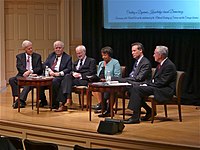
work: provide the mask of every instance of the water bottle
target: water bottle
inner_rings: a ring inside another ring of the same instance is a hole
[[[47,65],[45,68],[45,77],[48,77],[49,75],[49,69]]]
[[[110,83],[111,81],[111,75],[110,71],[107,71],[106,78],[106,82]]]

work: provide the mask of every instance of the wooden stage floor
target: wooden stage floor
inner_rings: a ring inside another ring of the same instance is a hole
[[[154,149],[172,149],[170,148],[179,149],[193,149],[200,148],[200,109],[197,109],[197,106],[190,106],[182,105],[182,112],[183,122],[179,122],[178,116],[177,107],[173,106],[168,106],[168,115],[170,119],[164,119],[164,113],[162,105],[157,107],[158,114],[153,124],[149,122],[142,122],[139,124],[134,124],[126,125],[122,133],[114,135],[108,135],[98,134],[97,130],[100,120],[105,120],[102,118],[98,118],[97,114],[92,113],[92,121],[89,121],[89,114],[86,110],[82,111],[78,106],[78,96],[73,94],[73,97],[76,109],[70,109],[65,112],[57,112],[51,111],[47,108],[40,108],[40,112],[38,115],[35,108],[32,111],[30,96],[28,99],[26,108],[21,109],[19,114],[16,109],[11,108],[12,102],[11,90],[9,86],[0,93],[0,135],[7,135],[18,136],[22,138],[26,138],[54,142],[58,144],[62,147],[72,148],[74,144],[79,144],[83,146],[94,147],[102,147],[102,146],[114,149],[147,149],[145,148]],[[121,110],[119,110],[117,115],[114,116],[115,119],[122,119]],[[119,100],[119,105],[121,109],[121,100]],[[104,144],[101,144],[102,140],[106,140]],[[74,134],[79,134],[79,136],[74,136]],[[128,114],[125,118],[129,118]],[[58,134],[60,137],[56,137]],[[94,104],[96,103],[94,99]]]

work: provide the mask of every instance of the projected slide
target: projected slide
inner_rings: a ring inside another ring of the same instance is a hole
[[[104,28],[111,29],[122,29],[126,28],[137,29],[145,29],[143,28],[152,29],[200,29],[200,0],[104,0]]]

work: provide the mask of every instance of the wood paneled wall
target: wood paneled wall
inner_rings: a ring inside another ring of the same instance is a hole
[[[48,54],[53,51],[53,42],[57,40],[62,40],[65,44],[65,51],[71,55],[75,59],[76,57],[74,52],[74,48],[78,45],[82,43],[82,13],[81,0],[5,0],[4,8],[5,16],[5,48],[5,75],[6,81],[17,73],[16,66],[16,55],[21,52],[24,52],[21,48],[21,44],[23,40],[27,39],[32,41],[34,51],[41,54],[43,61],[47,58]]]

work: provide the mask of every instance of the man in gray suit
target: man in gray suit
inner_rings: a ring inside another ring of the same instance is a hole
[[[149,60],[144,56],[144,48],[143,44],[139,43],[140,42],[136,42],[132,44],[131,43],[132,49],[132,55],[135,60],[136,60],[133,66],[133,68],[130,74],[129,73],[129,77],[121,78],[112,77],[112,80],[116,80],[120,82],[127,82],[133,85],[138,85],[140,84],[151,80],[151,64]]]
[[[130,74],[129,73],[129,77],[121,78],[116,77],[112,77],[112,81],[113,80],[117,81],[116,80],[120,82],[127,82],[133,85],[138,85],[148,81],[150,81],[152,75],[151,74],[151,64],[149,60],[145,57],[144,56],[144,47],[142,43],[136,42],[132,44],[131,45],[132,55],[135,60],[136,60],[133,66],[133,68]],[[106,111],[102,114],[98,116],[100,117],[109,117],[110,115],[110,107],[107,107],[107,111]],[[129,88],[127,88],[127,91],[129,91]],[[98,104],[96,109],[98,110]],[[104,101],[106,101],[105,99]],[[143,107],[145,107],[144,105]],[[106,108],[105,106],[104,108]]]
[[[142,84],[138,86],[133,86],[130,91],[131,94],[130,99],[128,106],[129,109],[133,110],[133,115],[127,120],[122,121],[127,124],[131,124],[140,123],[140,115],[141,107],[145,105],[146,113],[146,115],[141,119],[144,121],[148,121],[151,117],[151,107],[148,106],[145,101],[145,97],[150,96],[148,95],[153,95],[155,96],[155,100],[159,102],[165,102],[170,101],[173,96],[174,92],[175,94],[176,78],[177,74],[176,73],[176,68],[174,64],[168,57],[168,48],[165,46],[157,46],[154,52],[154,57],[155,61],[159,63],[159,64],[151,81],[146,83],[147,84]]]
[[[20,77],[27,77],[32,74],[33,76],[34,74],[41,75],[42,73],[42,68],[41,55],[38,54],[33,52],[32,44],[30,41],[26,40],[22,42],[22,48],[23,48],[25,52],[23,53],[18,54],[16,57],[17,59],[16,64],[18,72],[18,73],[16,76],[9,79],[9,84],[11,85],[12,93],[13,96],[18,96],[18,89],[17,78]],[[20,94],[20,107],[23,108],[25,107],[26,103],[27,96],[32,87],[29,86],[25,86]],[[18,101],[17,99],[13,105],[13,108],[17,108],[18,106]]]

